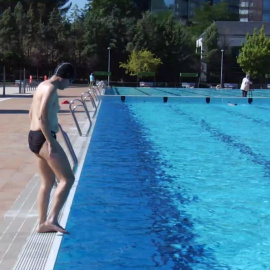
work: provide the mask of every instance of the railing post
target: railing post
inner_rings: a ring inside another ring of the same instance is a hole
[[[78,160],[77,158],[74,150],[67,134],[63,129],[61,125],[59,123],[58,125],[60,130],[62,134],[67,147],[71,155],[72,159],[74,163],[73,172],[75,173],[76,170],[78,165]]]
[[[78,131],[80,136],[82,136],[82,133],[76,117],[75,115],[75,111],[77,107],[83,107],[84,109],[90,124],[89,128],[86,134],[85,134],[86,136],[89,132],[92,126],[91,116],[90,118],[90,116],[87,108],[83,101],[79,99],[75,99],[71,101],[69,107],[74,120]],[[79,105],[75,105],[72,109],[72,105],[77,101],[82,104]]]

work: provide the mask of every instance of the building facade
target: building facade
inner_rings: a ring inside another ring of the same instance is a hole
[[[152,0],[151,3],[151,12],[156,13],[166,11],[170,11],[174,14],[175,13],[174,11],[175,5],[174,0]]]
[[[270,22],[270,1],[268,0],[240,0],[239,7],[239,11],[240,21],[244,22],[253,21],[257,21]]]
[[[229,10],[234,13],[237,14],[239,13],[239,7],[240,1],[238,0],[226,0],[226,1],[228,4]],[[217,4],[225,1],[223,0],[213,0],[212,3],[213,4]]]
[[[228,2],[229,9],[234,13],[239,15],[239,20],[243,22],[253,21],[257,21],[270,22],[270,0],[209,0],[151,0],[151,11],[154,13],[166,10],[172,12],[175,16],[177,18],[184,21],[188,21],[190,19],[194,16],[195,9],[200,7],[203,3],[210,2],[212,5],[220,3],[224,1]]]
[[[253,21],[262,21],[263,19],[263,0],[240,0],[239,11],[240,21],[244,22]]]
[[[264,0],[263,5],[263,21],[268,22],[270,22],[270,1],[268,0]]]
[[[155,13],[158,12],[166,10],[170,10],[175,16],[177,18],[184,21],[188,21],[189,19],[193,18],[195,11],[195,9],[200,7],[203,3],[210,2],[211,5],[216,4],[221,2],[224,1],[224,0],[174,0],[152,0],[151,3],[151,11]],[[229,9],[237,14],[238,14],[239,10],[239,0],[225,0],[229,4]]]
[[[174,3],[174,13],[176,17],[182,20],[186,21],[193,17],[195,9],[199,7],[205,0],[175,0]]]

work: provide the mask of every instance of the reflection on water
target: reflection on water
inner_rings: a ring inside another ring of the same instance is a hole
[[[267,220],[270,214],[269,155],[270,151],[269,136],[264,136],[269,132],[268,105],[249,105],[229,106],[225,104],[168,104],[153,102],[118,102],[108,101],[105,97],[103,101],[69,218],[67,229],[71,232],[71,236],[65,236],[62,243],[55,270],[69,269],[114,270],[140,269],[207,270],[265,269],[270,259],[269,251],[270,231]]]

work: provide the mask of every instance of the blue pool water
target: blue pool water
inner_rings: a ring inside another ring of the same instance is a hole
[[[270,165],[269,121],[270,105],[257,103],[230,106],[226,103],[204,104],[191,104],[175,102],[169,103],[155,102],[133,98],[129,101],[121,102],[119,98],[107,98],[103,100],[70,214],[67,227],[71,234],[64,236],[54,270],[80,269],[103,270],[151,269],[196,270],[251,270],[269,269],[270,261]]]
[[[211,88],[213,89],[207,88],[169,88],[147,87],[113,87],[111,90],[107,89],[107,94],[112,95],[128,95],[163,96],[182,96],[196,97],[200,96],[207,97],[205,96],[216,97],[241,97],[242,93],[240,89],[219,89]],[[248,97],[270,97],[270,89],[254,89],[248,93]]]

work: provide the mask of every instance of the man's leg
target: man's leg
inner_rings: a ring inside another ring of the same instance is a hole
[[[48,146],[47,142],[45,142],[39,154],[45,159],[59,181],[53,197],[52,208],[47,220],[44,225],[44,229],[49,230],[53,230],[65,233],[68,232],[60,226],[58,222],[58,217],[59,213],[65,202],[68,196],[70,190],[74,182],[74,175],[73,173],[67,157],[60,144],[56,141],[57,148],[57,152],[55,153],[53,157],[49,157]]]
[[[50,195],[52,188],[55,183],[55,175],[51,168],[49,167],[47,163],[44,159],[39,157],[38,160],[38,165],[39,173],[41,181],[40,188],[38,194],[38,199],[39,219],[39,225],[40,226],[47,220],[47,214]],[[38,232],[42,229],[39,227]]]

